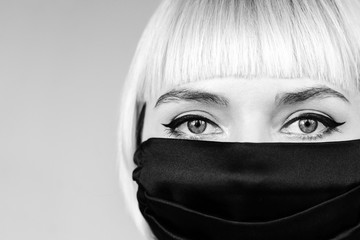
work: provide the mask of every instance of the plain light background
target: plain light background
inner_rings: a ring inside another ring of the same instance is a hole
[[[118,183],[116,172],[116,134],[120,92],[121,86],[142,31],[160,1],[156,0],[0,0],[0,240],[34,239],[38,240],[61,239],[87,240],[98,239],[120,239],[125,240],[141,239],[125,210]]]

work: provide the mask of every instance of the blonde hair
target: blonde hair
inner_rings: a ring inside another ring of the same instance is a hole
[[[324,80],[346,89],[359,89],[360,39],[360,0],[164,0],[151,19],[140,40],[123,88],[120,112],[119,137],[119,171],[120,181],[128,207],[139,229],[146,235],[151,234],[145,221],[139,211],[136,196],[137,185],[132,180],[131,174],[135,166],[133,156],[136,146],[136,123],[141,105],[153,98],[164,88],[193,81],[222,77],[254,78],[259,77],[286,78],[308,78]]]

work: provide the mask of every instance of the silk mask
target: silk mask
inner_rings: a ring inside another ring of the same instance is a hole
[[[133,173],[133,178],[138,184],[137,197],[140,209],[156,237],[160,240],[253,240],[276,239],[307,240],[360,240],[360,140],[354,140],[338,142],[286,143],[238,143],[152,138],[141,144],[135,153],[134,160],[137,166]]]

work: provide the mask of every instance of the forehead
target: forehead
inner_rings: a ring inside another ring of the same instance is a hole
[[[150,101],[156,107],[162,103],[170,101],[179,101],[183,100],[190,101],[201,101],[209,103],[215,103],[219,105],[226,106],[229,102],[238,100],[243,101],[246,99],[252,101],[260,99],[264,99],[264,101],[273,100],[279,104],[286,104],[293,103],[304,98],[319,97],[317,98],[336,97],[343,100],[348,101],[345,96],[349,96],[350,92],[327,82],[308,79],[277,79],[269,78],[247,79],[225,78],[216,78],[208,80],[182,84],[167,89],[163,91]],[[355,93],[360,96],[360,93]]]

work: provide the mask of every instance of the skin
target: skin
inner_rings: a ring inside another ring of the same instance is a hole
[[[342,89],[329,83],[308,79],[276,79],[270,78],[252,79],[214,78],[181,85],[165,89],[155,98],[150,100],[147,104],[142,137],[142,141],[155,137],[162,138],[180,138],[213,141],[238,142],[311,142],[352,140],[360,138],[360,93],[354,89]],[[209,92],[227,100],[227,106],[210,102],[195,101],[183,99],[171,99],[157,104],[160,97],[172,90],[184,90]],[[283,104],[279,102],[284,93],[291,93],[306,89],[319,88],[329,88],[343,95],[346,99],[337,96],[329,95],[316,96],[300,102]],[[186,121],[175,128],[176,134],[172,133],[167,125],[174,119],[189,115],[196,115],[193,119]],[[327,126],[329,121],[341,124],[330,131],[331,127]],[[303,117],[290,123],[294,119],[299,116]],[[308,112],[313,115],[304,117]],[[323,118],[328,119],[324,124]],[[321,119],[317,118],[320,114]]]

